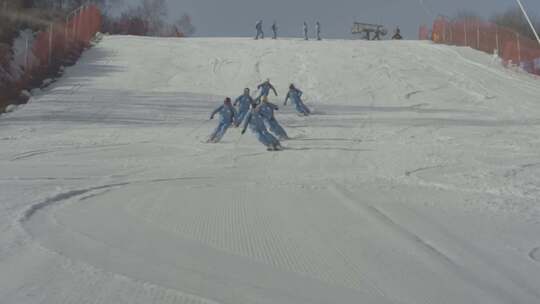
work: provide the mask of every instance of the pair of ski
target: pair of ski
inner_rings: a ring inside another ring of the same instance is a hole
[[[274,145],[267,146],[267,151],[282,151],[285,149],[279,144],[272,144]]]

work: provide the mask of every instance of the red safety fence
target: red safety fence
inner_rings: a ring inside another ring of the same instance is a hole
[[[419,31],[419,40],[429,40],[430,38],[430,30],[427,26],[423,25],[421,25]]]
[[[462,46],[466,46],[492,54],[497,54],[502,60],[505,65],[516,65],[528,72],[540,75],[540,44],[536,41],[523,36],[507,28],[501,27],[489,22],[485,22],[480,20],[449,20],[443,17],[439,17],[435,21],[432,29],[431,40],[436,43]]]
[[[64,23],[58,24],[51,24],[47,30],[39,33],[35,39],[31,49],[33,55],[38,59],[30,65],[26,70],[30,71],[36,68],[43,68],[54,64],[62,60],[66,60],[75,53],[79,53],[83,49],[88,46],[95,35],[100,30],[101,24],[101,14],[99,9],[95,4],[81,7],[70,14]]]
[[[2,109],[1,104],[6,102],[8,98],[13,98],[23,89],[32,87],[44,79],[49,74],[63,65],[73,64],[84,49],[88,47],[94,37],[100,30],[102,22],[101,10],[95,5],[84,5],[74,11],[67,16],[64,22],[51,23],[44,30],[37,33],[34,37],[26,38],[26,46],[23,51],[23,59],[17,62],[12,56],[11,52],[0,49],[0,88],[4,88],[0,94],[0,113]]]

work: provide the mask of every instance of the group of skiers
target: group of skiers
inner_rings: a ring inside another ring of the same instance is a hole
[[[258,20],[256,24],[256,34],[255,38],[256,40],[260,39],[264,39],[263,22],[262,20]],[[316,39],[318,40],[322,40],[321,35],[321,26],[319,21],[317,21],[315,26],[316,28]],[[309,30],[307,22],[303,22],[303,30],[304,38],[305,40],[309,40],[309,36],[308,34]],[[271,27],[272,32],[273,34],[272,39],[277,39],[277,33],[278,29],[276,21],[274,21]]]
[[[277,92],[269,79],[257,86],[257,88],[260,92],[256,98],[251,97],[249,88],[244,89],[244,93],[235,100],[234,105],[229,97],[225,98],[224,103],[212,112],[210,119],[213,119],[216,114],[220,114],[220,120],[218,125],[214,131],[210,136],[207,142],[211,143],[215,143],[219,142],[231,126],[240,127],[243,122],[243,127],[241,132],[243,135],[248,127],[262,144],[266,146],[269,151],[275,151],[283,149],[279,140],[288,140],[290,138],[282,126],[280,125],[275,116],[275,111],[280,108],[268,100],[269,93],[273,90],[274,95],[278,96]],[[285,106],[290,99],[295,105],[296,111],[301,115],[308,116],[311,112],[302,100],[302,91],[291,84],[285,99],[284,104]]]

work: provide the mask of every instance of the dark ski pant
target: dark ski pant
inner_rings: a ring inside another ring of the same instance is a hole
[[[286,132],[278,122],[275,118],[270,118],[272,119],[267,120],[269,127],[270,131],[274,134],[279,138],[281,139],[286,138],[288,138],[288,136]]]
[[[268,147],[271,147],[275,145],[280,145],[279,140],[266,130],[260,130],[258,131],[253,131],[255,134],[258,140],[264,145]]]
[[[257,32],[255,39],[260,39],[258,38],[264,39],[264,32],[262,30],[258,29]]]
[[[231,125],[231,122],[220,122],[214,131],[210,136],[209,141],[214,142],[218,142],[222,139],[225,134],[227,130]]]
[[[293,100],[294,103],[296,108],[297,112],[304,115],[309,115],[310,113],[310,111],[304,103],[300,100]]]

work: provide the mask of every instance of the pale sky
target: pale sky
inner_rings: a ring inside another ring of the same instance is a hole
[[[460,10],[472,10],[483,16],[488,16],[512,6],[517,6],[515,0],[167,0],[169,4],[169,17],[173,19],[179,17],[183,13],[189,13],[193,18],[193,22],[197,29],[196,36],[212,37],[216,36],[239,37],[251,36],[255,34],[254,24],[259,19],[263,19],[265,34],[269,35],[272,22],[277,21],[280,35],[288,37],[300,37],[302,33],[302,23],[306,20],[313,31],[316,20],[321,21],[323,37],[332,38],[351,38],[350,31],[353,21],[384,24],[392,31],[394,27],[399,25],[406,38],[417,38],[419,24],[430,24],[438,14],[451,15]],[[540,16],[540,0],[521,0],[531,14]],[[123,0],[125,4],[139,3],[141,0]]]

